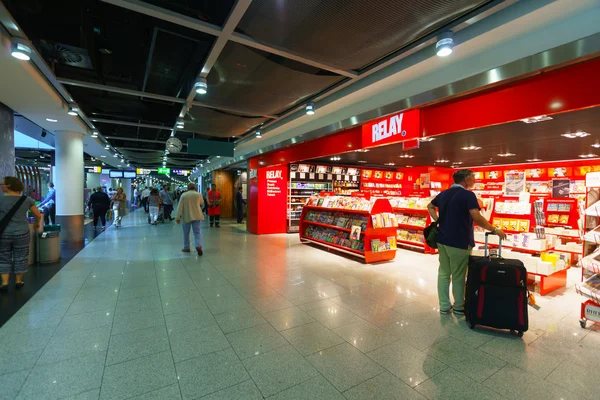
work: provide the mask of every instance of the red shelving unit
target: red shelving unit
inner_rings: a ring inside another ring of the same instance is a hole
[[[380,198],[376,200],[369,211],[322,207],[313,205],[304,207],[300,219],[300,238],[303,243],[311,243],[332,250],[338,251],[362,258],[368,263],[372,263],[391,260],[395,259],[396,249],[390,250],[373,252],[371,246],[371,241],[377,239],[385,243],[390,236],[396,238],[396,227],[373,228],[372,216],[384,213],[393,213],[392,207],[387,199]],[[359,241],[362,245],[362,249],[357,249],[305,235],[309,226],[317,226],[333,230],[350,234],[351,229],[311,220],[307,220],[307,214],[312,211],[318,213],[336,213],[340,216],[356,216],[360,218],[367,217],[367,222],[366,229],[361,231]]]
[[[418,231],[421,235],[425,227],[432,223],[431,218],[427,209],[403,208],[394,208],[395,215],[402,214],[414,216],[426,217],[426,221],[424,226],[406,224],[398,222],[398,230]],[[398,234],[397,241],[399,246],[408,247],[412,249],[420,250],[427,254],[435,254],[437,250],[429,246],[424,242],[401,239]]]

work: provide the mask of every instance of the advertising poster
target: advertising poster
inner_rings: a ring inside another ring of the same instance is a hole
[[[428,173],[423,173],[421,174],[420,175],[420,188],[423,189],[428,189],[431,187],[430,178],[430,174]]]
[[[532,169],[528,169],[524,172],[526,172],[526,178],[529,179],[543,178],[546,177],[546,169],[544,168],[536,168]]]
[[[501,175],[499,171],[487,171],[489,172],[485,172],[485,178],[489,180],[496,180],[500,179],[502,175]]]
[[[567,177],[572,175],[572,168],[568,167],[557,167],[555,168],[549,168],[548,171],[548,176],[551,177]]]
[[[525,172],[514,172],[505,174],[505,196],[514,196],[519,197],[520,193],[525,191],[526,185],[526,181]]]
[[[570,179],[552,179],[552,198],[570,198]]]

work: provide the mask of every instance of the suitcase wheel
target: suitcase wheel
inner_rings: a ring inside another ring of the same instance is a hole
[[[523,331],[518,331],[518,335],[519,337],[523,337],[524,333]]]
[[[581,328],[585,329],[586,327],[586,320],[584,319],[580,319],[579,321]]]
[[[468,325],[470,329],[474,329],[475,325],[473,322],[469,321],[468,320]]]

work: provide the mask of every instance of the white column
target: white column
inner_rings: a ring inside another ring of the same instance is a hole
[[[121,182],[123,190],[127,197],[128,204],[134,204],[132,203],[133,197],[131,179],[122,179]]]
[[[55,171],[54,182],[56,193],[56,212],[57,222],[63,226],[61,236],[63,241],[81,241],[84,237],[83,227],[84,223],[84,167],[83,134],[69,131],[57,131],[55,142]]]

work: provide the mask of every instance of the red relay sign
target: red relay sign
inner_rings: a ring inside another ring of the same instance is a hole
[[[421,134],[420,113],[419,109],[393,114],[371,122],[365,123],[362,127],[362,147],[366,148],[410,140],[418,139]]]

